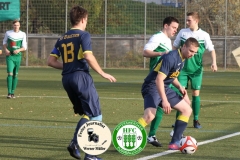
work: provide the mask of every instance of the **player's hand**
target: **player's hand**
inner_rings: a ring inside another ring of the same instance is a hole
[[[18,54],[20,52],[18,49],[16,50],[13,51],[14,54]]]
[[[214,72],[218,71],[217,70],[217,64],[212,64],[211,66],[211,70]]]
[[[11,54],[9,50],[7,49],[5,50],[6,56],[9,56]]]
[[[179,91],[183,96],[187,94],[187,92],[185,88],[181,86],[179,87]]]
[[[105,73],[104,73],[100,75],[102,76],[102,77],[109,80],[111,82],[116,82],[115,76],[114,78],[112,75]]]
[[[169,102],[167,101],[162,101],[162,107],[165,114],[167,114],[171,113],[172,108],[171,107]]]

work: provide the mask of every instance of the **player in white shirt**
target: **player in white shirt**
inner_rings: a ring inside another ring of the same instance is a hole
[[[213,43],[212,42],[208,33],[199,28],[198,24],[200,19],[198,13],[196,12],[191,12],[187,13],[187,24],[188,28],[182,29],[178,34],[173,44],[173,48],[176,49],[182,46],[185,41],[190,37],[193,37],[198,40],[200,46],[197,53],[193,58],[186,60],[185,65],[178,78],[179,81],[183,87],[188,88],[188,81],[192,82],[191,83],[192,94],[192,98],[193,120],[194,118],[193,123],[194,128],[201,128],[201,126],[198,120],[199,120],[200,106],[200,91],[202,83],[203,67],[203,55],[205,52],[205,50],[208,50],[211,54],[212,61],[211,68],[213,72],[216,72],[217,70],[216,55]],[[179,114],[178,112],[177,115]]]
[[[10,30],[6,32],[3,40],[3,50],[4,50],[6,54],[6,58],[7,72],[8,73],[7,80],[8,95],[7,97],[8,99],[13,98],[15,98],[14,93],[16,89],[18,81],[18,72],[20,67],[22,56],[22,52],[26,50],[27,49],[26,34],[20,30],[20,23],[18,20],[14,20],[12,24],[13,24],[13,30]]]
[[[179,26],[179,22],[176,18],[172,17],[166,17],[163,21],[163,29],[152,36],[144,47],[144,49],[143,56],[146,57],[150,58],[150,62],[149,69],[151,71],[157,63],[161,56],[167,53],[172,50],[172,43],[170,38],[174,36],[176,34],[178,26]],[[163,113],[164,113],[162,108],[158,107],[157,106],[156,117],[153,121],[152,121],[149,134],[148,137],[148,143],[152,144],[153,146],[160,147],[162,146],[160,142],[157,139],[155,135],[158,128],[162,119]]]

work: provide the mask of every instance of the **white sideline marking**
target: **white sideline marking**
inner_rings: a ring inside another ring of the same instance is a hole
[[[238,132],[224,136],[209,140],[208,140],[201,142],[198,143],[198,147],[199,145],[203,145],[209,143],[210,143],[221,140],[229,138],[240,135],[240,132]],[[179,151],[177,150],[168,150],[157,154],[155,154],[148,156],[137,159],[135,160],[147,160],[155,158],[169,154],[174,153]]]
[[[20,96],[14,95],[18,98],[69,98],[66,96]],[[107,99],[111,100],[109,99],[116,100],[143,100],[143,98],[119,98],[103,97],[98,97],[101,99]],[[201,100],[201,101],[205,102],[209,102],[224,103],[240,103],[240,101],[227,101],[211,100]],[[0,97],[5,97],[8,95],[0,95]]]

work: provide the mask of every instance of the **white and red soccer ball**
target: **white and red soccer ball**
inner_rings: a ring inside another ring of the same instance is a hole
[[[198,146],[197,143],[196,139],[190,136],[187,136],[183,137],[180,141],[180,145],[179,143],[180,147],[180,151],[185,154],[192,154],[196,151]]]

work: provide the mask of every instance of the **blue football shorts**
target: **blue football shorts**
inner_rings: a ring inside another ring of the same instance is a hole
[[[77,71],[66,75],[63,75],[62,79],[62,83],[67,93],[69,98],[72,102],[75,114],[86,115],[89,117],[96,117],[100,115],[101,115],[101,110],[100,106],[99,97],[93,82],[93,80],[91,76],[88,72],[81,71]]]
[[[144,99],[144,110],[148,108],[157,108],[158,106],[162,106],[161,104],[162,100],[159,94],[157,89],[156,84],[150,83],[151,84],[144,83],[142,87],[142,95]],[[167,87],[166,86],[165,91],[168,101],[170,104],[172,108],[182,100],[183,98],[180,96],[174,91],[171,88]]]

